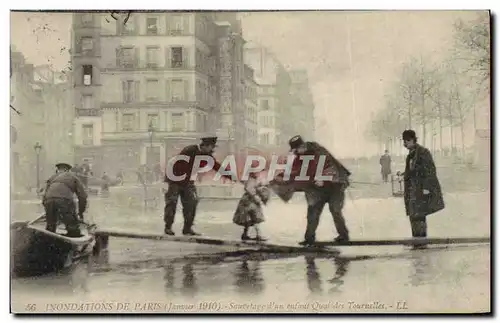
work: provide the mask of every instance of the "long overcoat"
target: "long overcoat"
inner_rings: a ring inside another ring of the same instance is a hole
[[[444,209],[445,205],[440,184],[438,179],[435,165],[430,151],[426,148],[417,144],[416,148],[409,153],[406,159],[406,165],[404,175],[404,199],[406,215],[415,218],[424,217]],[[428,194],[424,194],[424,190],[430,191]]]

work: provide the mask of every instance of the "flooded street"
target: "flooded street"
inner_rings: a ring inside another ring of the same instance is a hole
[[[12,309],[22,310],[29,304],[37,304],[38,311],[69,312],[86,312],[92,305],[94,311],[111,312],[119,311],[162,312],[266,312],[270,311],[319,312],[450,312],[485,311],[490,310],[490,245],[451,246],[419,251],[400,247],[341,247],[341,257],[329,258],[319,255],[300,255],[242,252],[226,247],[126,239],[111,238],[107,257],[89,265],[82,264],[71,274],[30,279],[13,279],[12,284]],[[405,238],[412,235],[405,215],[402,198],[346,200],[345,215],[353,239]],[[456,237],[489,236],[490,228],[489,192],[478,193],[457,193],[444,195],[447,209],[429,217],[429,237]],[[93,199],[86,219],[95,221],[101,229],[116,229],[147,233],[162,233],[163,225],[161,210],[144,212],[139,208],[120,207],[111,199]],[[300,198],[289,204],[275,200],[264,210],[267,218],[261,227],[271,242],[295,244],[302,239],[306,221],[306,203]],[[201,202],[195,228],[206,236],[238,240],[241,229],[232,223],[232,217],[237,201],[225,202]],[[31,219],[40,206],[36,204],[12,202],[12,221]],[[336,235],[330,213],[325,208],[318,230],[318,240],[330,240]],[[178,211],[174,229],[179,235],[183,212]]]

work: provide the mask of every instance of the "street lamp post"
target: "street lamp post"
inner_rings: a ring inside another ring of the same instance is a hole
[[[40,190],[40,154],[42,147],[39,142],[36,142],[36,143],[34,147],[36,154],[36,168],[37,178],[36,176],[37,184],[37,196],[39,196]]]

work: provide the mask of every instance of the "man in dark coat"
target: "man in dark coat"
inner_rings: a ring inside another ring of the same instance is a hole
[[[436,168],[430,151],[426,148],[418,144],[416,135],[413,130],[405,130],[402,135],[405,146],[409,151],[406,161],[404,176],[404,198],[406,213],[410,221],[413,237],[427,237],[427,229],[426,216],[442,210],[445,206],[441,189],[437,176]]]
[[[304,241],[300,242],[301,245],[313,245],[316,239],[316,231],[324,206],[328,203],[338,235],[335,241],[349,241],[349,233],[342,212],[345,196],[345,190],[349,185],[348,179],[351,174],[326,148],[315,142],[304,141],[301,136],[295,136],[290,139],[289,143],[291,150],[296,156],[290,175],[290,181],[295,187],[295,191],[304,191],[308,205],[307,214],[307,226],[304,238]],[[302,156],[308,156],[313,159],[309,163],[306,174],[310,178],[307,180],[301,180],[298,178],[300,174],[303,161],[299,159]],[[321,175],[332,176],[331,181],[319,180],[315,178],[320,157],[323,157],[325,161]],[[278,178],[283,178],[283,174],[280,174]]]
[[[380,157],[380,161],[379,162],[381,166],[381,173],[383,182],[386,183],[388,182],[388,177],[391,173],[391,158],[388,150],[385,150],[385,154]]]
[[[87,206],[87,194],[83,185],[77,176],[69,171],[73,168],[65,163],[60,163],[56,165],[57,173],[50,177],[47,183],[43,199],[43,203],[46,214],[46,231],[56,232],[57,225],[60,220],[65,224],[68,236],[73,237],[77,237],[81,236],[73,198],[76,193],[78,199],[79,213],[80,220],[83,220],[83,215]]]
[[[183,209],[184,223],[183,234],[194,236],[200,235],[192,230],[197,208],[198,200],[195,183],[191,180],[191,176],[193,169],[195,157],[202,155],[212,157],[217,141],[217,137],[207,137],[201,139],[200,145],[191,145],[184,148],[179,154],[179,156],[186,156],[190,159],[188,162],[181,160],[174,163],[172,171],[175,176],[185,176],[183,180],[175,180],[169,177],[168,171],[165,175],[165,182],[168,183],[168,189],[165,195],[165,201],[164,218],[165,226],[164,233],[170,235],[176,235],[172,230],[172,225],[174,221],[179,196],[180,196]],[[218,162],[214,160],[213,170],[218,171],[221,166]],[[222,176],[232,179],[230,176],[224,175]],[[201,168],[206,165],[200,165]]]

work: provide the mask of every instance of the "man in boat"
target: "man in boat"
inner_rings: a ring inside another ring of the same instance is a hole
[[[64,223],[67,231],[67,236],[72,237],[77,237],[81,236],[78,219],[75,211],[74,194],[78,199],[78,214],[80,219],[83,220],[83,215],[87,206],[87,194],[83,185],[77,176],[69,171],[73,168],[67,163],[58,163],[56,166],[57,172],[48,179],[43,202],[46,214],[46,231],[56,232],[57,225],[59,220]]]
[[[403,144],[409,151],[406,160],[405,170],[403,175],[404,181],[404,198],[406,214],[409,218],[413,237],[427,237],[427,229],[426,216],[442,210],[445,206],[441,189],[437,176],[436,168],[430,151],[426,148],[418,144],[415,131],[411,130],[405,130],[402,134]]]
[[[345,191],[349,184],[348,178],[351,174],[328,150],[316,142],[308,141],[304,141],[300,135],[292,137],[289,141],[289,145],[292,153],[296,156],[292,168],[290,175],[290,182],[294,186],[296,191],[304,191],[308,205],[307,214],[307,226],[304,238],[304,241],[300,242],[301,245],[313,245],[316,239],[315,233],[318,225],[323,208],[328,203],[338,235],[334,240],[340,242],[349,240],[349,233],[342,212],[345,196]],[[300,174],[303,161],[299,159],[302,156],[308,156],[313,159],[309,163],[306,175],[309,179],[306,181],[297,179]],[[331,176],[331,180],[321,180],[315,179],[320,156],[324,156],[324,164],[322,175]],[[283,180],[283,173],[277,176]]]
[[[192,228],[196,214],[198,200],[196,187],[191,177],[193,169],[195,157],[201,155],[212,157],[217,141],[217,137],[206,137],[201,139],[201,143],[196,145],[190,145],[184,148],[179,154],[179,156],[187,156],[190,161],[179,160],[173,166],[172,172],[176,176],[181,176],[185,175],[184,179],[176,181],[168,176],[168,172],[165,173],[165,182],[168,183],[168,188],[165,194],[165,200],[164,219],[165,227],[164,232],[168,235],[175,235],[172,227],[174,220],[179,196],[181,197],[181,201],[183,208],[184,224],[182,234],[190,236],[197,236],[201,234],[195,232]],[[214,160],[213,170],[218,171],[222,165]],[[222,175],[224,177],[233,180],[232,176]],[[206,165],[199,165],[203,167]]]

